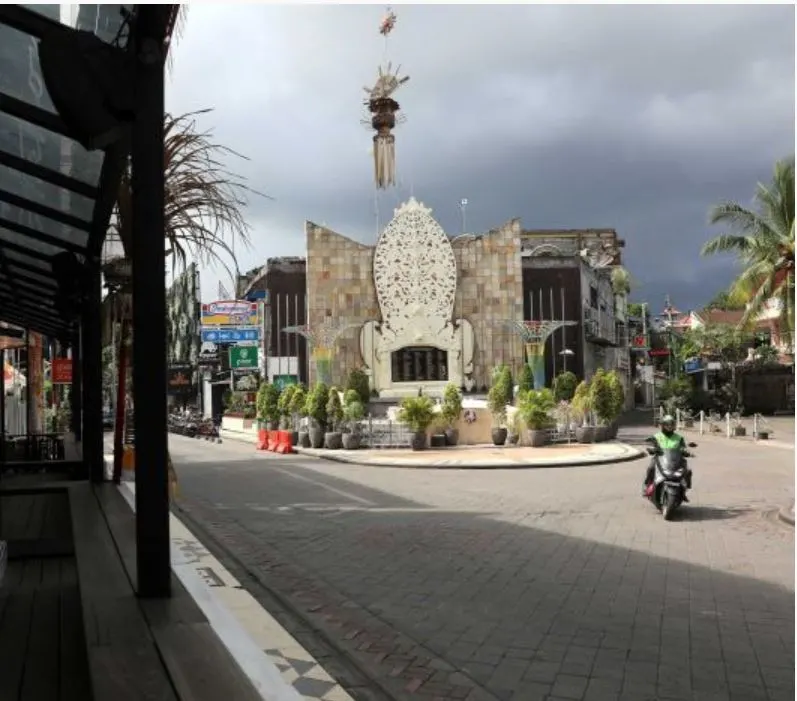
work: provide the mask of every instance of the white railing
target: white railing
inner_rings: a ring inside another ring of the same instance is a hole
[[[674,415],[677,431],[696,430],[699,435],[723,435],[727,438],[741,438],[748,437],[748,422],[752,427],[749,436],[755,441],[769,439],[774,432],[771,425],[761,414],[756,413],[744,420],[739,412],[728,412],[724,413],[700,411],[696,416],[686,410],[676,409]],[[668,412],[663,406],[654,411],[654,424],[659,425],[663,416]]]

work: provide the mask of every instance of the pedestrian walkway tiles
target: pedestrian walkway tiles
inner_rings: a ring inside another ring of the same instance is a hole
[[[195,599],[217,634],[264,697],[270,701],[353,701],[351,697],[323,668],[241,585],[232,575],[197,539],[176,516],[171,515],[172,562],[175,573]],[[119,487],[127,501],[134,507],[135,484],[124,483]]]

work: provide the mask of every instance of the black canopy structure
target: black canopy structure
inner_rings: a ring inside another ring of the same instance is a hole
[[[101,405],[100,255],[124,168],[131,162],[134,194],[132,260],[136,459],[136,492],[137,518],[139,596],[165,596],[170,592],[166,418],[165,290],[155,282],[165,269],[163,222],[163,69],[178,5],[51,5],[0,5],[0,320],[59,339],[73,348],[73,413],[78,415],[75,434],[80,438],[82,425],[83,455],[92,481],[104,480]]]

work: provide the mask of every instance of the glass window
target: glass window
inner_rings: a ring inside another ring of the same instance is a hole
[[[126,42],[126,34],[125,30],[120,31],[123,21],[122,9],[131,10],[134,5],[104,4],[45,4],[39,5],[27,4],[21,6],[68,26],[93,33],[107,43],[113,43],[118,39],[119,46],[124,46]]]
[[[72,243],[85,248],[88,242],[89,234],[88,232],[65,225],[27,210],[0,201],[0,218],[8,220],[14,223],[20,224],[58,239]]]
[[[12,97],[54,113],[56,112],[43,81],[38,56],[38,39],[5,25],[0,25],[0,65],[4,66],[0,74],[0,91]],[[39,5],[29,8],[45,8],[53,6]]]
[[[12,250],[4,249],[3,254],[5,258],[12,262],[14,261],[41,269],[41,275],[50,276],[52,272],[51,264],[46,261],[29,255],[27,255]]]
[[[393,382],[435,382],[448,380],[448,352],[432,347],[423,346],[403,348],[391,354],[391,373]]]
[[[24,247],[29,250],[51,257],[63,252],[65,249],[46,243],[41,242],[27,236],[0,227],[0,247],[4,241]]]
[[[20,269],[10,264],[8,267],[10,272],[19,276],[24,276],[44,286],[56,287],[56,281],[51,277],[41,276],[33,272],[26,269]],[[5,255],[9,255],[7,251]]]

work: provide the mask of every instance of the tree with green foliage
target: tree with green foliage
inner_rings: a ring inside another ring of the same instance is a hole
[[[335,387],[330,387],[328,394],[328,399],[326,409],[327,421],[331,430],[336,431],[343,418],[343,406],[340,397],[340,391]]]
[[[460,388],[455,383],[450,382],[445,387],[441,409],[441,418],[448,427],[453,427],[456,422],[459,418],[462,412],[462,396]]]
[[[703,245],[702,254],[734,253],[744,268],[731,286],[729,294],[733,300],[746,302],[745,311],[739,325],[743,327],[760,315],[770,299],[779,299],[781,307],[781,335],[789,340],[793,339],[794,323],[795,160],[792,156],[775,164],[772,180],[768,185],[758,183],[752,209],[733,202],[724,202],[711,209],[710,223],[726,225],[729,230]]]
[[[358,394],[360,398],[360,402],[366,407],[370,399],[370,385],[368,376],[361,368],[354,368],[348,375],[346,387],[347,390],[355,390]]]
[[[319,382],[311,389],[307,395],[305,407],[305,415],[310,418],[317,428],[324,429],[327,424],[327,405],[329,398],[329,388],[323,382]]]
[[[519,393],[522,394],[531,390],[534,388],[534,381],[533,372],[530,366],[526,363],[523,363],[519,381]]]
[[[572,401],[578,382],[576,375],[570,371],[563,371],[555,377],[553,384],[553,391],[556,402],[565,401]]]

